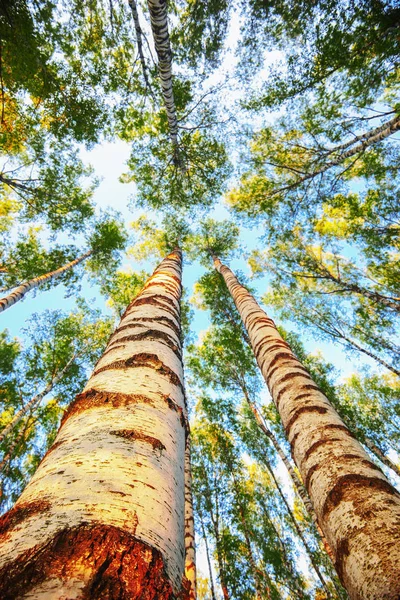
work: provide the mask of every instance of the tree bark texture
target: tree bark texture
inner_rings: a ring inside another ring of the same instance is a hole
[[[148,4],[150,15],[151,25],[158,62],[158,67],[163,97],[170,129],[170,136],[175,147],[178,142],[177,136],[178,126],[172,84],[172,54],[168,29],[168,22],[167,15],[166,0],[148,0]]]
[[[0,300],[0,313],[24,298],[25,294],[32,289],[47,281],[55,279],[87,258],[92,254],[91,249],[86,253],[56,270],[34,278],[19,286],[10,294]]]
[[[335,567],[344,586],[353,600],[398,600],[400,593],[400,496],[343,423],[339,416],[278,332],[274,323],[260,307],[254,298],[238,281],[232,272],[215,257],[214,266],[222,274],[248,332],[257,361],[282,420],[295,462],[298,467],[315,510],[320,525],[335,555]]]
[[[192,487],[191,460],[190,435],[187,439],[185,454],[185,576],[190,585],[189,598],[191,600],[196,600],[196,564],[195,541],[194,516],[193,508]]]
[[[0,598],[4,600],[27,599],[32,600],[67,599],[171,600],[181,594],[185,555],[184,540],[184,465],[187,431],[180,335],[181,255],[177,249],[161,263],[140,293],[128,307],[86,386],[65,412],[57,438],[14,507],[0,520]]]

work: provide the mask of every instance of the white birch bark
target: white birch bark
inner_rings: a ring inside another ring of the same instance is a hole
[[[67,409],[55,441],[13,509],[2,518],[0,529],[3,533],[0,545],[0,597],[5,598],[4,590],[12,590],[13,597],[34,600],[100,598],[140,599],[146,588],[154,588],[154,597],[169,599],[180,593],[184,571],[184,463],[187,428],[183,382],[180,333],[181,253],[177,249],[162,262],[139,295],[131,303],[83,391]]]
[[[307,181],[314,178],[319,175],[324,173],[334,166],[338,166],[347,159],[362,153],[370,146],[381,141],[397,132],[400,128],[400,116],[396,116],[391,120],[375,129],[360,136],[351,142],[345,144],[329,151],[329,154],[340,152],[337,157],[327,162],[322,166],[311,173],[309,173],[292,183],[277,189],[272,193],[275,194],[290,190]],[[353,142],[360,140],[358,144]],[[346,147],[347,150],[343,151]]]
[[[175,148],[177,148],[178,142],[178,125],[172,85],[172,54],[169,36],[166,4],[166,0],[148,0],[151,24],[155,47],[158,59],[158,67],[163,97],[170,129],[170,137]]]
[[[27,292],[37,287],[43,282],[55,279],[84,260],[92,254],[91,250],[81,256],[56,270],[34,278],[19,286],[11,293],[5,297],[0,299],[0,313],[24,298]]]
[[[260,307],[248,291],[240,285],[233,273],[215,257],[214,265],[223,276],[245,325],[258,363],[279,413],[292,449],[292,454],[313,504],[320,525],[335,556],[335,564],[337,572],[352,600],[398,600],[400,593],[400,496],[343,423],[337,413],[279,334],[274,323]]]

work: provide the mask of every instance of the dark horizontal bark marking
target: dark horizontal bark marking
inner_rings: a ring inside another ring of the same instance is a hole
[[[383,474],[383,472],[381,468],[376,464],[370,460],[365,458],[361,458],[358,454],[345,453],[339,458],[347,460],[356,459],[357,459],[358,463],[368,467],[369,468],[377,471]]]
[[[264,350],[265,355],[268,357],[272,351],[277,350],[283,348],[288,348],[290,351],[290,349],[286,344],[282,343],[279,340],[269,347],[265,349]],[[295,360],[296,360],[292,353],[291,354],[291,358]]]
[[[273,385],[271,385],[271,390],[274,390],[279,386],[287,381],[290,381],[298,377],[303,377],[301,378],[307,377],[308,380],[310,380],[308,373],[306,375],[304,372],[294,371],[294,370],[287,373],[286,373],[281,377],[275,381]],[[294,365],[294,367],[292,367],[297,369],[297,365]],[[273,391],[272,394],[274,393]]]
[[[257,358],[269,358],[272,351],[283,348],[288,348],[287,344],[279,341],[273,341],[272,345],[268,347],[268,344],[271,344],[271,340],[260,340],[254,347],[254,353]]]
[[[285,427],[286,434],[288,439],[290,439],[290,433],[293,426],[298,419],[302,414],[309,413],[315,413],[324,414],[328,412],[327,408],[316,405],[309,406],[303,406],[298,408],[291,417]]]
[[[96,366],[104,356],[105,356],[112,351],[118,348],[123,348],[126,346],[123,344],[117,344],[117,342],[110,342],[107,348],[103,353],[100,359],[97,361]]]
[[[304,457],[304,461],[306,461],[312,453],[316,450],[321,446],[324,445],[344,441],[340,438],[323,438],[325,439],[321,439],[314,443],[309,447],[305,453]]]
[[[150,444],[154,450],[158,450],[161,452],[166,449],[166,448],[162,442],[156,438],[147,435],[136,430],[131,430],[123,429],[121,430],[114,430],[110,431],[110,434],[132,441],[139,441]]]
[[[136,394],[127,394],[112,392],[101,391],[94,389],[90,389],[83,393],[77,395],[73,402],[69,406],[63,416],[61,421],[61,425],[74,414],[79,413],[92,408],[96,408],[102,406],[110,406],[116,408],[133,404],[143,403],[153,405],[154,403],[153,399],[144,395]]]
[[[267,368],[266,375],[268,379],[272,376],[276,369],[280,368],[281,364],[277,364],[281,362],[281,358],[288,362],[293,360],[294,358],[293,354],[290,352],[280,352],[276,354],[275,354]]]
[[[385,480],[377,477],[361,475],[352,473],[340,476],[332,489],[329,493],[324,503],[322,510],[322,517],[325,519],[344,499],[352,501],[356,509],[360,510],[360,504],[371,498],[371,494],[375,491],[379,491],[392,496],[399,496],[398,492]]]
[[[124,330],[136,327],[141,328],[146,328],[146,326],[136,322],[136,320],[132,320],[131,322],[125,325],[119,326],[114,332],[111,338],[111,339],[118,333]],[[141,318],[137,319],[140,320],[144,320]]]
[[[122,314],[121,321],[128,315],[132,309],[142,305],[152,305],[157,306],[170,313],[179,321],[180,315],[179,309],[172,306],[167,297],[159,294],[151,294],[144,296],[143,298],[141,294],[136,298],[132,302],[127,308],[123,315]]]
[[[76,527],[67,528],[57,533],[51,540],[33,547],[5,565],[0,571],[0,596],[2,600],[13,600],[26,595],[33,589],[49,580],[60,579],[60,589],[73,579],[79,580],[82,586],[82,564],[85,565],[83,587],[79,593],[80,600],[142,600],[146,597],[150,600],[174,600],[173,590],[165,570],[161,553],[149,545],[135,539],[134,534],[113,526],[84,523]]]
[[[46,500],[41,500],[37,500],[18,504],[11,509],[0,518],[0,538],[6,537],[9,532],[26,519],[33,515],[49,510],[52,504]]]
[[[343,431],[345,433],[349,436],[353,438],[355,438],[355,437],[351,431],[343,424],[326,424],[320,429],[325,430],[326,429],[333,430],[331,429],[339,430]]]
[[[264,349],[264,352],[269,353],[277,349],[282,348],[288,349],[290,352],[290,348],[288,344],[282,340],[276,339],[274,339],[272,345]],[[260,349],[266,344],[272,343],[271,342],[270,338],[265,340],[260,340],[260,342],[258,342]]]
[[[357,465],[363,465],[382,473],[382,471],[371,461],[367,459],[362,458],[359,454],[354,454],[346,453],[334,457],[334,460],[338,463],[342,461],[357,460]],[[309,490],[309,486],[312,475],[319,469],[324,467],[327,461],[331,462],[333,457],[329,456],[323,460],[318,462],[309,469],[304,479],[305,486],[308,492]]]
[[[151,287],[158,286],[163,288],[169,292],[175,299],[175,300],[179,301],[178,298],[180,294],[180,285],[178,289],[176,286],[174,286],[172,282],[160,281],[149,281],[149,282],[145,284],[143,291],[147,290]]]
[[[148,294],[142,298],[142,296],[133,301],[131,308],[145,304],[150,304],[159,305],[167,309],[172,310],[179,314],[178,308],[173,304],[171,299],[165,295],[159,294]]]
[[[154,271],[154,275],[165,275],[168,277],[169,277],[175,281],[180,287],[181,285],[181,278],[177,275],[173,274],[171,271],[163,269],[158,269],[158,268]]]
[[[150,340],[155,341],[165,342],[165,345],[175,353],[180,360],[181,356],[180,348],[176,344],[174,339],[166,333],[162,331],[151,329],[147,329],[147,330],[137,334],[127,335],[116,339],[115,342],[111,342],[107,350],[103,355],[103,357],[106,353],[119,347],[124,347],[124,345],[120,346],[121,342],[130,342],[141,341],[146,339]]]
[[[146,353],[138,353],[124,360],[120,360],[104,366],[94,371],[93,376],[105,371],[111,370],[147,367],[153,369],[162,375],[166,376],[172,384],[180,388],[183,393],[184,393],[183,385],[178,375],[173,370],[160,360],[156,354]]]
[[[270,327],[275,327],[275,324],[273,320],[265,316],[265,314],[262,310],[258,308],[258,309],[248,312],[245,318],[245,320],[248,324],[249,331],[253,329],[257,326],[264,326],[266,325]],[[253,315],[260,315],[253,319]],[[253,322],[249,323],[249,321],[251,318]]]
[[[274,374],[278,371],[284,366],[291,365],[292,368],[297,370],[298,373],[298,371],[302,371],[303,375],[308,377],[310,380],[310,375],[307,369],[300,364],[298,362],[295,357],[291,356],[291,359],[278,362],[280,363],[274,365],[276,366],[269,371],[268,372],[268,379],[270,380]]]
[[[175,332],[180,340],[181,334],[180,327],[176,323],[176,322],[168,317],[164,316],[152,317],[146,317],[138,316],[136,321],[154,323],[154,322],[162,324],[165,323],[165,325],[171,328]],[[132,325],[130,324],[125,327],[131,327]]]
[[[310,393],[312,391],[320,391],[317,385],[313,383],[309,383],[311,384],[304,384],[300,386],[298,386],[298,391],[305,391],[307,390],[307,396],[309,397],[313,397],[313,393]],[[278,392],[275,399],[277,407],[279,407],[279,404],[282,396],[286,391],[291,390],[292,386],[291,384],[285,386],[280,390]],[[298,402],[299,397],[296,393],[295,400],[297,400]],[[309,389],[310,391],[309,393],[308,391]]]

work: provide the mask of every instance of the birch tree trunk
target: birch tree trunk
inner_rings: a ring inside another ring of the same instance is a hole
[[[158,67],[163,97],[167,115],[170,131],[170,136],[175,149],[175,155],[177,159],[178,133],[178,125],[172,85],[172,54],[168,29],[168,24],[166,4],[166,0],[148,0],[148,5],[155,48],[158,59]]]
[[[223,277],[246,327],[258,363],[280,415],[292,450],[292,454],[313,504],[320,525],[335,556],[335,567],[344,586],[353,600],[398,600],[400,593],[400,496],[343,423],[339,416],[278,332],[274,323],[260,307],[252,296],[238,281],[230,270],[214,256],[214,265]]]
[[[190,436],[189,436],[186,443],[185,458],[185,575],[190,585],[189,598],[192,600],[196,600],[196,565],[195,542],[194,517],[193,509],[192,486],[191,461]]]
[[[78,355],[74,355],[67,363],[63,369],[49,382],[42,392],[36,395],[19,410],[9,424],[4,428],[0,434],[0,443],[11,432],[27,412],[35,409],[39,405],[41,401],[54,387],[62,378],[76,359]]]
[[[32,289],[37,287],[44,282],[55,279],[87,258],[93,253],[90,249],[86,253],[56,270],[34,278],[19,286],[10,294],[0,300],[0,313],[24,298],[25,294]]]
[[[397,132],[400,128],[400,116],[396,116],[391,120],[375,129],[360,136],[351,142],[344,144],[333,149],[328,152],[329,155],[338,152],[342,151],[338,156],[314,171],[305,175],[296,181],[292,183],[274,190],[273,194],[279,193],[293,189],[302,183],[312,179],[319,175],[324,173],[334,166],[337,166],[347,159],[362,153],[370,146],[381,141]],[[354,144],[358,139],[361,140],[359,144]],[[346,147],[350,149],[343,152]]]
[[[57,438],[14,507],[0,520],[0,596],[2,600],[21,599],[37,600],[60,599],[103,599],[138,600],[144,598],[170,600],[181,594],[184,571],[184,466],[187,425],[184,395],[180,332],[181,250],[175,250],[160,264],[141,292],[128,307],[86,386],[65,412]]]

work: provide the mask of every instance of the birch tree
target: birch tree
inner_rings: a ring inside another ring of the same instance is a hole
[[[399,524],[400,496],[350,433],[333,408],[279,334],[273,322],[259,306],[256,301],[238,281],[230,270],[214,256],[214,265],[223,276],[247,329],[255,356],[273,399],[281,416],[294,458],[314,506],[321,527],[335,555],[336,567],[339,576],[352,599],[396,598],[399,592],[397,567],[400,532]],[[359,520],[353,519],[356,513]]]
[[[139,295],[130,304],[86,386],[65,413],[57,438],[13,509],[2,517],[3,542],[1,552],[1,595],[5,598],[32,594],[38,597],[49,594],[100,597],[117,593],[124,598],[141,598],[145,589],[159,597],[172,598],[181,592],[184,572],[184,467],[187,426],[180,344],[179,300],[180,296],[181,253],[177,248],[160,264]],[[91,548],[91,559],[87,557],[88,544]],[[85,570],[80,566],[85,559]]]
[[[171,140],[174,148],[174,161],[179,164],[178,135],[178,126],[172,82],[172,53],[169,36],[167,12],[166,7],[166,0],[148,0],[148,5],[154,42],[155,47],[158,59],[158,67],[164,103],[167,115]]]
[[[71,271],[78,265],[90,257],[92,257],[91,267],[92,271],[99,270],[106,270],[115,266],[118,253],[124,246],[126,242],[126,234],[123,225],[115,220],[105,220],[98,222],[89,240],[91,248],[86,252],[80,256],[55,270],[33,278],[18,286],[10,293],[6,296],[0,299],[0,312],[9,308],[17,302],[22,300],[29,291],[37,288],[41,285],[52,282],[56,279]]]

